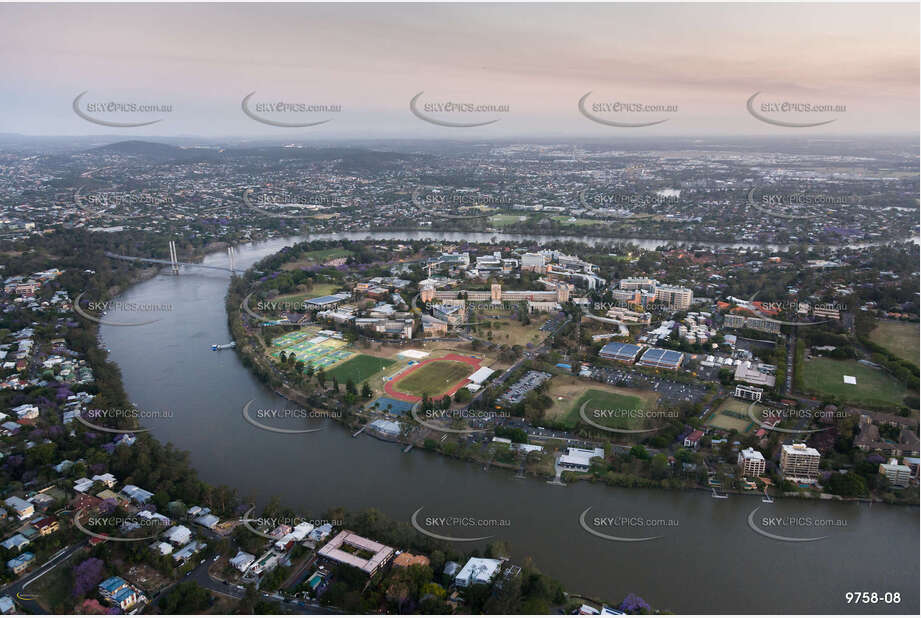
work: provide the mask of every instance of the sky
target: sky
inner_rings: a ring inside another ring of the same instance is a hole
[[[390,4],[146,4],[0,5],[0,133],[47,135],[243,136],[319,139],[382,137],[471,139],[547,137],[918,134],[919,126],[919,4]],[[273,112],[274,103],[337,106],[316,111]],[[110,103],[170,106],[150,112],[112,110]],[[131,123],[159,120],[155,125],[112,128],[94,121]],[[74,99],[85,91],[77,106],[91,121],[74,112]],[[828,106],[817,111],[802,111],[805,104]],[[445,103],[462,104],[447,112],[436,106]],[[273,121],[313,126],[279,127]]]

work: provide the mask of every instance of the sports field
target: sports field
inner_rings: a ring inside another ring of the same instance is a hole
[[[870,333],[870,339],[896,356],[909,361],[918,365],[921,352],[919,345],[919,324],[915,323],[886,320],[878,322],[878,326]]]
[[[350,379],[356,384],[361,384],[374,375],[383,369],[393,364],[396,361],[363,354],[359,354],[328,371],[326,374],[329,378],[334,378],[343,383]]]
[[[576,226],[576,227],[596,225],[602,223],[600,220],[592,219],[575,218],[568,215],[557,215],[550,218],[557,222],[566,225]]]
[[[316,369],[329,367],[346,359],[354,354],[347,349],[347,342],[338,339],[317,335],[316,331],[302,330],[280,336],[272,341],[273,350],[270,354],[273,358],[278,359],[283,351],[288,357],[293,353],[296,360],[303,361],[305,365],[310,364]]]
[[[585,404],[585,416],[595,423],[608,427],[619,429],[641,429],[651,427],[647,419],[636,417],[637,412],[643,413],[646,409],[643,399],[638,396],[627,395],[588,388],[574,404],[568,413],[561,421],[563,425],[573,428],[581,422],[580,409]]]
[[[725,401],[705,420],[705,424],[710,427],[726,431],[735,431],[745,434],[755,430],[759,426],[748,416],[748,409],[750,402],[730,398]],[[752,409],[753,418],[760,418],[760,413],[758,409]]]
[[[500,227],[520,222],[525,220],[528,218],[524,216],[515,215],[497,214],[490,217],[489,222],[495,226]]]
[[[906,388],[884,371],[865,366],[853,360],[835,360],[824,358],[814,358],[803,363],[803,384],[807,391],[823,395],[837,397],[843,402],[859,405],[882,407],[900,406],[906,393]],[[854,376],[857,384],[846,384],[843,380],[844,375]]]
[[[342,289],[341,284],[324,283],[315,284],[309,291],[294,294],[279,296],[268,302],[275,302],[286,311],[291,311],[301,307],[305,299],[330,295]]]
[[[593,410],[608,409],[638,409],[649,410],[655,408],[660,395],[653,391],[598,384],[570,375],[556,375],[549,381],[546,393],[554,403],[545,413],[545,422],[550,426],[568,429],[575,428],[581,421],[578,412],[588,393],[599,393],[586,407],[586,415],[591,419],[601,421],[605,419],[599,414],[597,419],[589,413]],[[626,405],[613,405],[614,401],[630,402]],[[633,400],[639,400],[638,405]],[[611,399],[606,398],[610,395]]]
[[[441,358],[429,359],[410,367],[385,384],[385,391],[388,396],[405,401],[419,401],[424,394],[431,398],[437,398],[450,395],[466,384],[466,378],[477,370],[481,365],[481,359],[450,353]]]
[[[399,391],[410,395],[421,396],[426,393],[431,397],[439,396],[455,384],[472,373],[470,366],[465,363],[454,361],[443,360],[429,363],[424,365],[404,378],[397,381],[394,387]]]

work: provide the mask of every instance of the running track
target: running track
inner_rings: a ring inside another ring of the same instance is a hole
[[[394,387],[394,384],[426,364],[445,360],[463,362],[473,367],[472,373],[481,367],[481,360],[452,353],[440,358],[434,359],[428,359],[408,368],[386,383],[384,389],[388,396],[398,400],[413,403],[421,401],[421,397],[411,395],[397,391]],[[447,395],[452,395],[470,381],[464,378],[439,397]]]

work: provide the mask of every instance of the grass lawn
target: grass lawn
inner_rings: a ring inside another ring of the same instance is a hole
[[[303,254],[302,258],[317,261],[322,261],[342,257],[348,257],[354,254],[352,251],[344,248],[332,248],[321,250],[311,251]]]
[[[281,268],[284,270],[295,270],[302,267],[324,262],[332,259],[352,256],[353,252],[347,249],[339,248],[332,248],[307,252],[295,261],[285,263]]]
[[[350,377],[357,386],[359,385],[383,369],[395,363],[395,361],[368,355],[361,354],[346,361],[326,372],[327,377],[331,379],[334,378],[344,384]]]
[[[527,219],[527,216],[517,215],[496,214],[489,218],[490,225],[491,224],[498,227],[509,225],[523,221]]]
[[[426,394],[431,398],[440,397],[443,393],[462,379],[470,375],[475,371],[471,365],[458,361],[444,360],[431,362],[414,371],[404,378],[400,379],[394,386],[396,390],[403,393],[420,397]]]
[[[563,224],[575,226],[589,226],[602,223],[602,221],[598,220],[589,219],[573,218],[567,215],[559,215],[551,217],[553,220]],[[571,218],[575,220],[570,221]]]
[[[756,430],[759,426],[752,420],[748,413],[750,402],[729,398],[722,403],[704,422],[708,426],[726,431],[736,430],[740,433],[746,433]],[[752,411],[753,418],[762,418],[760,408],[756,406]]]
[[[83,555],[79,555],[70,559],[64,564],[52,570],[29,586],[25,594],[36,600],[40,605],[53,613],[61,612],[66,613],[71,612],[75,599],[71,596],[73,587],[72,569],[74,565],[79,563],[87,557]],[[41,563],[49,557],[47,556],[40,559]]]
[[[915,323],[887,320],[878,322],[878,326],[870,333],[870,340],[885,348],[898,357],[918,365],[921,352],[919,345],[919,324]]]
[[[477,312],[474,319],[477,323],[485,322],[489,324],[479,324],[473,328],[477,336],[499,344],[514,345],[525,345],[529,343],[536,344],[540,342],[546,337],[546,333],[540,330],[540,326],[547,320],[550,314],[531,314],[529,325],[523,325],[518,319],[511,317],[511,311],[507,309],[480,308]],[[500,316],[500,319],[493,319],[494,314]],[[488,339],[487,334],[492,331],[492,337]]]
[[[578,411],[588,394],[601,393],[586,406],[586,413],[592,420],[596,420],[603,425],[603,416],[596,419],[591,415],[592,410],[611,409],[654,409],[659,398],[658,394],[650,390],[641,390],[600,384],[596,382],[590,382],[572,375],[557,375],[550,380],[546,394],[554,403],[545,413],[545,420],[548,425],[569,429],[573,428],[581,422]],[[610,403],[614,400],[630,402],[622,405]],[[608,400],[607,396],[615,396],[613,400]],[[635,423],[640,419],[632,419]]]
[[[267,302],[277,302],[287,309],[294,307],[300,307],[305,299],[331,295],[343,287],[341,284],[327,283],[315,284],[308,292],[300,292],[288,295],[281,295]]]
[[[624,413],[627,411],[646,410],[642,397],[592,389],[588,389],[583,394],[573,405],[565,417],[561,419],[561,423],[568,427],[574,428],[582,421],[579,411],[583,404],[588,403],[585,408],[585,415],[595,423],[608,427],[620,429],[642,429],[648,426],[646,419],[638,418],[631,418]]]
[[[815,358],[803,363],[804,367],[803,384],[807,391],[814,392],[818,394],[837,397],[843,402],[859,405],[882,407],[902,406],[906,390],[899,382],[883,371],[864,366],[852,360],[845,361],[822,358]],[[855,376],[857,384],[844,384],[843,375]]]

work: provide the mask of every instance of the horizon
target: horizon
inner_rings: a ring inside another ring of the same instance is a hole
[[[485,140],[538,136],[543,139],[667,137],[897,135],[919,133],[919,8],[917,4],[623,4],[520,4],[420,5],[294,5],[181,5],[0,5],[0,52],[6,78],[0,88],[1,132],[51,137],[111,134],[112,128],[93,123],[148,122],[143,132],[152,137],[216,137],[330,140],[365,138],[370,134],[383,138]],[[827,106],[835,112],[771,113],[781,103]],[[157,112],[104,111],[105,103],[153,105]],[[448,103],[485,107],[488,111],[438,112]],[[650,108],[632,111],[610,111],[613,104]],[[288,112],[274,112],[274,102],[294,106]],[[117,132],[134,135],[137,127],[119,127]]]

